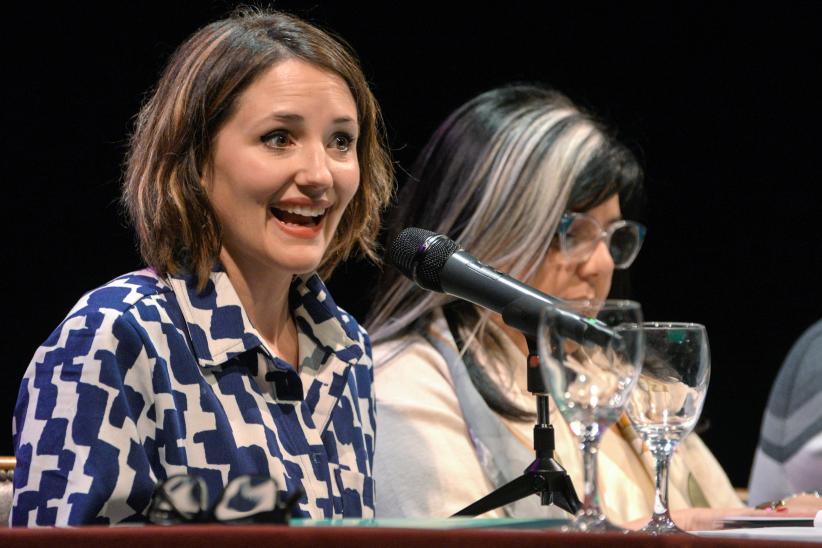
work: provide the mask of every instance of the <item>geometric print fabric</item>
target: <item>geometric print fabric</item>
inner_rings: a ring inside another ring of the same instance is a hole
[[[175,474],[195,474],[205,479],[211,501],[233,477],[244,474],[269,475],[288,493],[301,486],[305,494],[294,515],[313,518],[372,517],[374,513],[373,461],[375,420],[371,351],[368,336],[353,318],[338,308],[317,274],[295,277],[289,292],[289,306],[299,334],[299,371],[272,354],[250,322],[225,271],[215,268],[203,293],[198,293],[190,276],[159,277],[150,268],[122,276],[83,296],[64,320],[36,352],[21,383],[13,424],[16,467],[11,525],[54,525],[107,524],[144,521],[155,483]],[[264,368],[268,391],[255,380],[259,368]]]

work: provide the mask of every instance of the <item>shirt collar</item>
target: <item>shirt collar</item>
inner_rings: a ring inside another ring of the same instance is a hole
[[[221,365],[235,356],[254,348],[260,348],[269,358],[273,357],[249,318],[226,272],[217,266],[210,274],[203,292],[197,292],[196,276],[186,274],[169,276],[167,281],[175,295],[186,323],[196,358],[201,367],[211,367]],[[325,362],[326,352],[318,352],[318,346],[333,352],[343,361],[350,363],[362,354],[361,347],[355,325],[345,313],[338,309],[319,276],[314,273],[295,277],[289,289],[289,307],[297,325],[299,339],[301,370],[306,367],[316,372]]]

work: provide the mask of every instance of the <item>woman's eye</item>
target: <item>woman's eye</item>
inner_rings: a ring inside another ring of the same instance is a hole
[[[338,150],[342,152],[348,152],[353,144],[354,139],[352,136],[345,134],[338,134],[334,136],[332,142],[332,146]]]
[[[275,131],[262,137],[262,142],[267,146],[276,149],[286,148],[290,143],[289,135],[283,131]]]

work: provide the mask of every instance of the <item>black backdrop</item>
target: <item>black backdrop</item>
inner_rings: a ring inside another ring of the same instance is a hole
[[[482,90],[517,79],[552,84],[620,129],[620,136],[638,153],[647,171],[646,206],[638,215],[650,226],[646,246],[632,271],[632,295],[642,302],[648,319],[697,321],[707,325],[712,345],[713,375],[704,415],[708,429],[702,434],[737,485],[745,485],[770,384],[793,340],[820,315],[822,260],[820,256],[819,200],[820,48],[821,3],[782,3],[762,6],[704,3],[532,3],[507,1],[490,9],[472,5],[446,8],[447,2],[368,6],[357,3],[279,2],[279,6],[338,32],[354,45],[383,108],[397,162],[406,169],[437,124],[453,109]],[[0,453],[11,452],[11,414],[19,381],[32,354],[83,292],[141,264],[117,205],[120,166],[131,119],[173,48],[194,30],[227,12],[232,4],[213,1],[187,4],[109,2],[104,7],[71,3],[55,11],[42,5],[4,15],[3,161],[6,239],[4,296],[8,299],[3,342],[5,369],[0,417],[10,435],[0,436]],[[362,320],[376,270],[355,262],[340,268],[330,283],[338,302]]]

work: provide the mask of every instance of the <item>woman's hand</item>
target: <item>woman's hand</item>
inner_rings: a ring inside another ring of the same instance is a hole
[[[790,511],[792,516],[796,516],[809,515],[814,516],[818,511],[822,510],[822,497],[817,493],[799,493],[781,500],[758,505],[757,508],[765,508],[769,511],[783,512]]]

